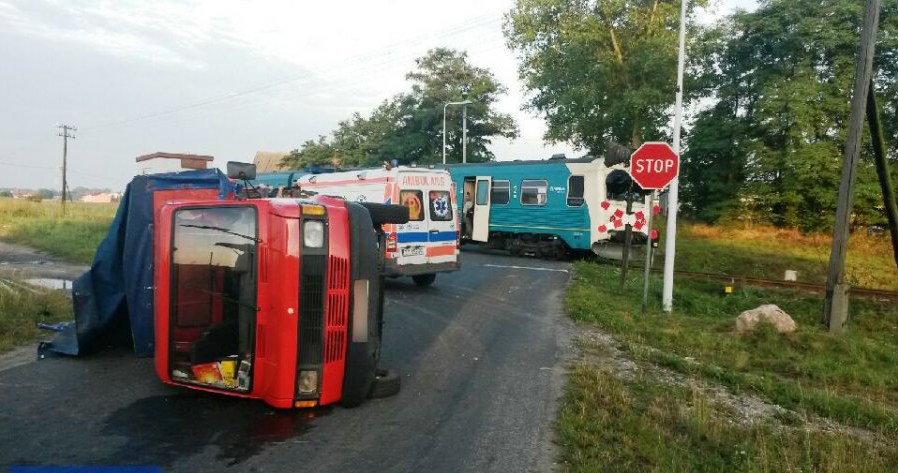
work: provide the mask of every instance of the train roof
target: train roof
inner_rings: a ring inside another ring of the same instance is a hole
[[[532,160],[493,161],[474,163],[458,163],[434,165],[436,167],[440,167],[445,166],[446,168],[463,167],[478,167],[482,166],[493,167],[529,165],[551,164],[564,163],[591,163],[597,160],[605,159],[602,157],[598,157],[585,156],[580,158],[556,158]]]

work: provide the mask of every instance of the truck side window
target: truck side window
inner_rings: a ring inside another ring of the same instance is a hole
[[[546,180],[523,180],[521,188],[521,205],[536,205],[541,206],[546,205],[547,199],[547,189],[548,185]]]
[[[573,175],[569,177],[568,186],[567,205],[573,207],[578,207],[583,205],[584,201],[584,176],[580,175]]]
[[[421,190],[401,190],[400,195],[399,204],[408,208],[409,210],[409,221],[420,221],[424,220],[423,193]]]
[[[510,182],[507,180],[494,180],[492,185],[490,199],[492,205],[507,205],[510,200]]]

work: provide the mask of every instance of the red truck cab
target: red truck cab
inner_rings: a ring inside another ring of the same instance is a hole
[[[380,274],[377,219],[362,205],[328,197],[316,197],[308,200],[288,199],[215,200],[166,203],[157,209],[154,228],[155,328],[155,370],[164,383],[240,397],[260,399],[277,408],[311,407],[340,402],[348,407],[360,403],[378,382],[382,305],[382,278]]]

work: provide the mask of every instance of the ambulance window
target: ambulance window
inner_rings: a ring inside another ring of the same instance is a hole
[[[578,207],[583,205],[584,201],[584,176],[576,175],[569,177],[568,186],[567,205],[573,207]]]
[[[506,180],[494,180],[492,186],[490,199],[492,205],[508,205],[510,198],[510,182]]]
[[[485,205],[489,204],[489,180],[477,180],[476,197],[476,205]]]
[[[521,188],[521,205],[537,205],[541,206],[546,204],[547,200],[547,180],[523,180]]]
[[[400,193],[400,205],[407,207],[409,210],[409,221],[420,221],[424,220],[423,203],[423,192],[420,190],[402,190]]]
[[[431,221],[451,221],[453,217],[450,195],[449,191],[429,191],[429,197],[430,205],[429,209]]]

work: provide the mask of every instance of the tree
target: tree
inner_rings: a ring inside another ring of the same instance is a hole
[[[442,124],[444,107],[447,102],[468,100],[472,102],[467,107],[467,152],[469,161],[480,162],[495,159],[488,146],[496,136],[514,138],[518,136],[517,126],[511,115],[495,112],[494,107],[500,96],[508,90],[498,82],[489,70],[469,65],[466,53],[444,48],[438,48],[429,51],[425,56],[416,60],[417,70],[405,75],[412,83],[412,89],[409,95],[408,114],[404,115],[397,137],[408,156],[415,156],[419,162],[442,162]],[[453,157],[452,161],[460,162],[462,153],[462,107],[448,107],[446,111],[447,135],[447,155]]]
[[[550,141],[569,141],[596,154],[603,152],[609,142],[627,143],[635,149],[644,141],[661,139],[670,118],[669,109],[674,103],[679,21],[679,3],[655,0],[517,0],[514,7],[506,16],[505,33],[509,46],[516,50],[520,59],[519,73],[526,87],[534,94],[527,107],[545,115],[548,126],[545,138]],[[698,0],[689,5],[703,5],[707,0]]]
[[[295,167],[334,161],[343,166],[370,166],[395,159],[402,164],[416,163],[425,164],[442,162],[443,122],[443,107],[448,102],[467,100],[473,102],[467,106],[468,117],[467,150],[469,162],[489,161],[494,157],[487,147],[495,136],[514,138],[519,133],[512,116],[495,111],[495,103],[506,90],[487,69],[472,66],[468,61],[466,53],[444,48],[436,48],[416,60],[417,68],[405,76],[412,83],[410,92],[398,94],[382,103],[366,118],[358,113],[339,123],[330,138],[320,137],[317,142],[308,141],[284,159],[285,164]],[[455,106],[447,110],[447,154],[452,162],[461,162],[462,124],[461,111]]]
[[[721,215],[714,207],[742,207],[767,223],[813,230],[831,227],[841,169],[863,4],[850,0],[768,0],[752,13],[739,12],[718,30],[721,40],[705,75],[713,87],[714,106],[700,114],[691,133],[685,158],[686,197],[698,215],[713,220]],[[882,22],[875,66],[879,97],[885,105],[884,115],[894,114],[898,100],[898,89],[895,85],[898,25],[893,18],[898,9],[898,0],[885,0],[882,17],[893,19]],[[875,174],[870,162],[861,162],[856,193],[855,221],[862,224],[877,223]],[[890,152],[894,159],[897,124],[891,119],[886,133],[892,138]],[[721,177],[721,172],[744,176],[744,184]]]
[[[308,140],[302,144],[300,148],[292,151],[282,160],[282,163],[296,169],[301,169],[308,166],[331,165],[338,156],[333,146],[327,140],[326,136],[319,136],[318,141]]]

